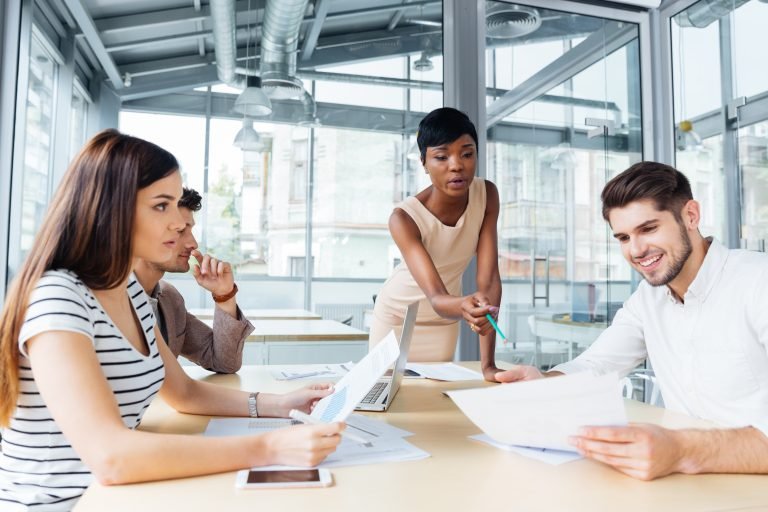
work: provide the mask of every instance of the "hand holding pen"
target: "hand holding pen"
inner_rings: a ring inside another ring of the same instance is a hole
[[[324,424],[323,421],[296,409],[289,411],[289,417],[302,423],[307,424]],[[373,447],[372,443],[368,440],[362,437],[344,430],[341,435],[365,447]]]
[[[488,297],[479,292],[466,297],[462,303],[463,318],[466,320],[473,332],[481,336],[486,336],[494,329],[502,339],[506,340],[494,318],[498,316],[499,306],[491,306]]]

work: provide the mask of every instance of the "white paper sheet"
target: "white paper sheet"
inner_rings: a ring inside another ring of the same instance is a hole
[[[351,361],[347,363],[333,364],[290,365],[271,369],[270,374],[277,380],[323,379],[333,379],[340,378],[347,374],[355,364]]]
[[[428,453],[402,439],[413,434],[380,421],[356,414],[352,414],[347,419],[348,429],[353,429],[356,434],[369,440],[371,446],[365,446],[343,436],[337,450],[318,466],[327,468],[354,465],[411,460],[416,460],[429,457]],[[260,434],[299,423],[289,419],[255,418],[212,418],[209,423],[204,435],[213,437],[256,434]],[[268,466],[260,469],[286,469],[282,466]]]
[[[422,377],[436,380],[449,381],[484,380],[481,373],[452,363],[434,364],[412,363],[407,363],[406,368],[419,373]]]
[[[569,436],[576,435],[579,427],[590,425],[627,425],[626,413],[616,374],[597,376],[584,372],[578,374],[475,389],[451,391],[447,393],[470,420],[494,440],[503,444],[564,450],[572,450],[572,446],[566,441]]]
[[[378,344],[341,379],[335,384],[333,393],[319,401],[312,412],[311,416],[321,421],[326,422],[342,421],[346,419],[378,380],[395,361],[399,355],[399,345],[392,330],[388,335]]]
[[[499,449],[516,453],[520,455],[553,465],[558,465],[575,460],[584,458],[576,452],[568,451],[555,450],[543,448],[534,448],[503,444],[495,441],[484,433],[472,436],[468,436],[472,439],[482,442]]]
[[[231,418],[211,418],[204,433],[205,436],[216,437],[259,434],[287,426],[296,425],[302,423],[291,419],[277,418]],[[371,442],[382,439],[401,438],[413,435],[413,433],[381,421],[358,414],[352,414],[346,420],[347,430]]]

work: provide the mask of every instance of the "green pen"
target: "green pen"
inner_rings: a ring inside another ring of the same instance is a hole
[[[488,313],[486,316],[490,323],[502,339],[505,340],[507,339],[505,335],[504,335],[491,315]]]

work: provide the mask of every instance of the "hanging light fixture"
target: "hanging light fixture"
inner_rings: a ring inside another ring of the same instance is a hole
[[[246,88],[237,98],[234,105],[233,110],[246,116],[267,116],[272,114],[272,107],[271,102],[261,87],[262,85],[261,78],[257,76],[252,76],[249,74],[250,54],[249,55],[251,34],[250,25],[250,14],[251,2],[248,0],[248,7],[249,19],[247,25],[246,56],[245,66],[246,82]]]
[[[261,88],[261,79],[256,76],[247,76],[247,88],[239,95],[234,104],[234,110],[246,116],[269,116],[272,112],[272,106],[270,100]]]
[[[419,58],[413,62],[413,70],[419,72],[425,72],[430,71],[434,69],[434,65],[426,51],[424,51]]]
[[[263,149],[263,145],[261,141],[261,138],[258,133],[253,127],[253,119],[243,118],[243,125],[237,133],[233,143],[234,146],[239,148],[244,151],[253,151],[258,152]]]

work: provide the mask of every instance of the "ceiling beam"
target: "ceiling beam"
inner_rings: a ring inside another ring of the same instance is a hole
[[[310,27],[305,36],[303,46],[301,51],[300,60],[305,62],[310,59],[314,50],[329,9],[330,0],[316,0],[314,7],[314,19]]]
[[[114,88],[118,90],[123,88],[123,82],[119,70],[109,54],[100,38],[98,31],[93,21],[80,0],[64,0],[67,7],[80,28],[88,44],[94,52],[96,58],[107,76],[111,81]]]
[[[487,107],[487,127],[491,127],[512,113],[538,98],[558,85],[594,64],[638,37],[637,25],[610,21],[605,24],[603,28],[594,32],[579,44],[571,49],[543,68],[527,80],[505,94]]]
[[[204,5],[199,11],[192,7],[181,7],[143,13],[95,19],[94,21],[99,32],[105,37],[111,36],[126,31],[189,22],[210,20],[210,6]],[[264,9],[265,0],[251,0],[251,12],[248,11],[248,0],[238,0],[236,3],[237,27],[243,27],[249,24],[253,26],[258,24],[258,20],[253,18],[254,14]],[[401,5],[385,6],[351,10],[326,14],[325,20],[339,20],[354,17],[368,16],[372,14],[396,11],[405,7]],[[406,8],[411,9],[439,5],[439,1],[431,0],[409,3]],[[303,23],[314,23],[318,17],[318,7],[313,15],[303,17]]]
[[[176,92],[187,92],[197,87],[212,85],[220,83],[215,66],[210,65],[204,68],[184,69],[160,75],[138,77],[134,79],[131,87],[122,89],[116,92],[122,101],[126,101],[156,96]]]
[[[116,44],[106,47],[106,51],[111,53],[114,52],[129,50],[145,46],[151,46],[162,45],[166,43],[175,43],[187,41],[195,41],[207,37],[212,37],[213,33],[212,30],[199,31],[184,33],[133,41],[120,44]]]

